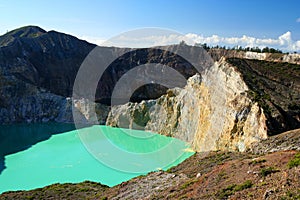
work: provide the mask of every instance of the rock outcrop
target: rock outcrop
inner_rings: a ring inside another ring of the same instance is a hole
[[[216,61],[220,60],[222,57],[229,58],[251,59],[274,62],[278,62],[282,63],[283,62],[287,62],[293,64],[300,64],[300,54],[292,53],[294,54],[286,53],[262,53],[246,51],[231,50],[223,49],[211,49],[208,51],[212,58]]]
[[[291,131],[286,132],[273,136],[269,137],[266,139],[260,142],[256,142],[252,144],[248,150],[248,152],[256,154],[264,154],[272,152],[284,151],[295,150],[300,151],[300,129],[296,129]]]
[[[223,150],[235,150],[244,151],[253,142],[267,137],[266,119],[262,109],[247,95],[249,89],[243,80],[241,74],[232,66],[223,59],[204,72],[202,77],[198,74],[190,78],[184,89],[177,88],[168,90],[167,94],[161,97],[156,100],[146,101],[139,103],[129,103],[125,105],[118,106],[114,106],[109,114],[107,121],[107,125],[128,128],[136,128],[154,131],[162,134],[179,138],[192,144],[193,148],[198,151]]]

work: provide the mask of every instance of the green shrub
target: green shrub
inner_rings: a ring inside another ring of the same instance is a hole
[[[183,184],[182,184],[180,188],[183,189],[185,189],[190,185],[198,181],[196,180],[198,179],[191,179],[189,180]]]
[[[230,185],[227,187],[222,189],[218,192],[216,196],[220,199],[222,199],[226,198],[231,195],[232,195],[236,192],[241,191],[245,189],[250,188],[254,185],[253,184],[250,180],[248,180],[243,183],[239,185],[235,184]]]
[[[280,198],[282,200],[291,200],[300,199],[300,189],[296,190],[298,191],[287,191],[285,195]]]
[[[234,189],[236,186],[236,184],[231,184],[233,185],[229,185],[228,187],[222,189],[217,193],[217,197],[220,199],[222,199],[226,198],[231,195],[234,194]]]
[[[260,175],[263,177],[265,177],[270,174],[278,172],[280,170],[278,170],[273,167],[267,167],[260,170]]]
[[[226,179],[228,177],[225,171],[221,171],[217,176],[218,177],[216,177],[218,182],[222,180],[222,179]]]
[[[266,162],[266,159],[256,159],[252,160],[249,164],[252,164],[253,165]]]
[[[240,185],[237,185],[234,189],[234,191],[240,191],[245,189],[250,188],[254,185],[253,184],[250,180],[245,181],[243,184]]]
[[[300,152],[299,152],[295,154],[294,158],[289,161],[288,164],[288,168],[290,168],[290,169],[294,167],[296,167],[300,165]]]

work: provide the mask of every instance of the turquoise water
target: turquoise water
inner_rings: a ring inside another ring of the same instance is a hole
[[[177,139],[163,136],[148,132],[107,127],[97,125],[77,130],[61,129],[67,132],[56,131],[52,132],[61,134],[49,135],[49,129],[47,129],[47,134],[41,133],[39,135],[47,135],[42,138],[34,139],[38,134],[34,133],[30,133],[29,135],[33,141],[22,144],[17,144],[18,148],[5,152],[5,148],[0,148],[0,156],[3,155],[4,159],[4,165],[0,171],[0,192],[15,190],[27,190],[41,187],[55,183],[64,183],[68,182],[75,183],[81,182],[87,180],[98,182],[109,186],[113,186],[142,174],[160,169],[167,169],[178,164],[194,153],[187,150],[188,146],[185,143]],[[16,129],[12,126],[6,126],[4,132],[2,128],[0,134],[5,140],[5,136],[10,137],[9,132]],[[19,137],[17,136],[5,143],[7,147],[15,144]],[[55,123],[50,127],[59,127]],[[42,128],[37,131],[43,132]],[[31,126],[41,126],[32,124]]]

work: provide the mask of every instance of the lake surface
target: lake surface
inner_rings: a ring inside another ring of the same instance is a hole
[[[0,193],[12,190],[27,190],[42,187],[55,183],[76,183],[88,180],[102,183],[109,186],[113,186],[137,176],[161,169],[165,170],[178,164],[193,154],[188,148],[187,144],[177,139],[143,131],[115,128],[97,125],[76,130],[74,125],[68,124],[40,124],[0,126]]]

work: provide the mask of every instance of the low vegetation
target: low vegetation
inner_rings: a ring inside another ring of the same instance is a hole
[[[254,165],[266,162],[268,160],[264,159],[254,159],[248,164],[253,165]]]
[[[263,177],[265,177],[269,175],[270,174],[274,173],[279,172],[279,170],[273,167],[265,167],[267,168],[262,168],[260,171],[260,175]]]
[[[226,198],[231,195],[232,195],[236,192],[241,191],[248,188],[251,188],[253,185],[252,181],[248,180],[247,180],[243,183],[238,185],[236,184],[229,185],[228,187],[222,189],[216,194],[217,198],[222,199]]]
[[[290,168],[290,169],[294,167],[296,167],[300,165],[300,152],[299,152],[295,154],[294,158],[289,161],[288,164],[288,168]]]

